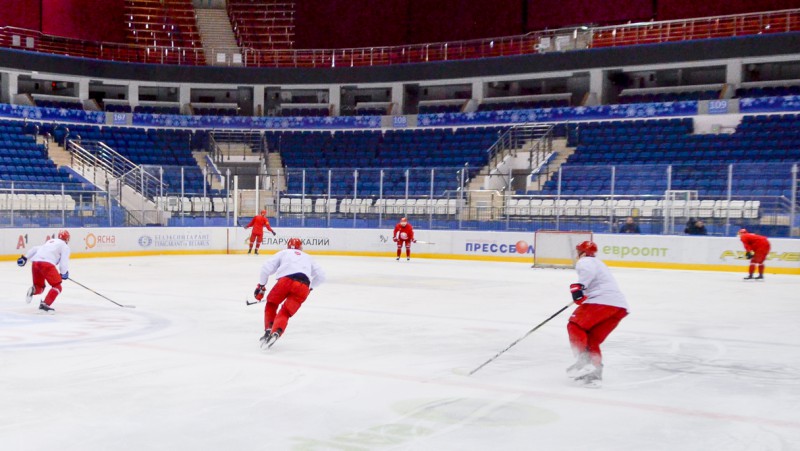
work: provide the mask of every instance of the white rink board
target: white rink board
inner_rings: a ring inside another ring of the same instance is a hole
[[[677,269],[698,269],[732,271],[741,271],[747,263],[743,258],[745,249],[736,237],[717,237],[593,234],[599,249],[598,256],[614,266]],[[249,231],[241,227],[227,228],[96,228],[70,229],[72,252],[76,257],[208,253],[238,253],[246,251]],[[417,243],[412,245],[412,257],[513,261],[533,263],[533,233],[509,232],[414,230],[416,239],[429,244]],[[291,237],[301,238],[307,251],[322,254],[394,256],[396,249],[389,229],[276,228],[277,237],[266,232],[262,249],[265,253],[285,248],[286,240]],[[0,234],[0,255],[7,260],[17,257],[30,247],[43,242],[59,229],[1,229]],[[800,239],[771,239],[772,249],[767,262],[768,273],[800,274]]]

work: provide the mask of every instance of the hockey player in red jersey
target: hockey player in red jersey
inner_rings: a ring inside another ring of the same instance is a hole
[[[254,244],[255,242],[255,254],[257,255],[261,244],[263,240],[263,230],[265,228],[275,236],[276,232],[272,229],[266,216],[266,210],[261,210],[260,214],[255,216],[248,224],[245,229],[252,227],[251,236],[250,234],[248,254],[252,252]]]
[[[402,247],[405,246],[406,254],[406,259],[410,261],[410,244],[416,242],[412,225],[408,222],[406,217],[402,217],[399,223],[395,227],[393,233],[393,241],[397,243],[397,247],[396,260],[400,261]]]
[[[50,285],[50,289],[44,299],[40,302],[39,309],[48,312],[55,311],[51,306],[62,290],[62,281],[69,279],[69,264],[70,250],[68,244],[71,236],[67,230],[58,231],[57,237],[49,240],[42,245],[33,247],[24,255],[17,260],[18,266],[23,267],[30,258],[32,265],[32,275],[33,285],[29,289],[26,296],[26,302],[30,303],[34,295],[38,295],[44,292],[46,282]]]
[[[767,238],[764,236],[749,232],[745,229],[741,229],[738,233],[740,239],[744,246],[746,253],[746,258],[750,260],[749,273],[745,280],[764,280],[765,261],[770,251],[770,244]],[[757,266],[758,270],[758,277],[752,277]]]
[[[280,251],[267,260],[262,266],[257,287],[254,293],[255,298],[260,301],[264,297],[266,284],[270,275],[275,274],[277,281],[267,296],[264,319],[265,332],[261,339],[262,347],[271,347],[280,336],[285,332],[289,319],[297,312],[312,290],[326,281],[325,274],[322,268],[313,260],[311,256],[302,251],[302,241],[297,238],[290,238],[287,243],[287,249]]]
[[[602,374],[603,366],[600,346],[606,338],[628,314],[628,304],[607,266],[599,259],[595,257],[597,246],[593,241],[585,241],[576,246],[578,257],[576,268],[578,275],[578,282],[570,285],[573,300],[578,306],[571,316],[567,327],[570,343],[577,360],[567,371],[568,375],[583,385],[590,387],[599,387],[602,382]]]

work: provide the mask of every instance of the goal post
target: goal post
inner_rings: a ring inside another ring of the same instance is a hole
[[[576,246],[584,241],[591,241],[593,237],[592,231],[557,231],[541,230],[534,233],[534,255],[533,268],[574,268],[577,255]]]

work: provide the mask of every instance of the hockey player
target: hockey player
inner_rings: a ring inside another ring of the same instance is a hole
[[[578,257],[576,264],[578,282],[570,285],[573,300],[578,306],[571,316],[567,327],[570,343],[577,360],[567,371],[568,375],[583,385],[590,387],[601,387],[603,366],[600,346],[606,338],[628,314],[628,305],[625,298],[608,268],[601,260],[595,257],[597,246],[593,241],[585,241],[576,246]]]
[[[275,236],[276,232],[272,229],[266,216],[266,210],[261,210],[260,214],[255,216],[248,224],[245,229],[252,227],[251,236],[250,234],[248,254],[252,252],[254,244],[255,242],[255,253],[257,256],[261,244],[263,240],[263,229],[265,228]]]
[[[43,293],[46,281],[51,287],[46,296],[39,304],[39,309],[46,312],[54,312],[52,305],[62,290],[62,281],[69,279],[69,265],[70,249],[68,245],[71,236],[67,230],[58,231],[57,237],[49,240],[42,245],[33,247],[25,254],[21,256],[17,261],[18,266],[23,267],[30,258],[32,262],[32,275],[33,285],[29,289],[26,295],[26,302],[30,303],[33,296]]]
[[[401,249],[405,244],[406,255],[406,259],[410,261],[410,244],[416,242],[412,225],[408,222],[406,217],[402,217],[399,223],[395,227],[393,233],[393,241],[397,243],[397,247],[396,260],[399,261],[401,256]]]
[[[263,299],[267,282],[270,275],[275,274],[277,281],[267,296],[264,318],[265,332],[261,339],[262,347],[270,348],[285,331],[289,320],[299,309],[311,291],[325,282],[325,274],[322,268],[313,260],[311,256],[302,251],[302,241],[297,238],[290,238],[287,244],[287,249],[280,251],[267,260],[262,266],[258,284],[254,294],[257,300]]]
[[[770,250],[770,244],[767,237],[748,232],[745,228],[739,230],[738,235],[744,246],[746,253],[745,257],[750,260],[749,273],[745,280],[764,280],[765,260]],[[757,266],[758,268],[758,277],[752,277]]]

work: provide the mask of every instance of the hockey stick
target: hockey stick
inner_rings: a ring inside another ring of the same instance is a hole
[[[499,352],[491,358],[476,368],[468,373],[468,375],[472,375],[485,366],[496,359],[502,354],[521,341],[529,335],[538,329],[561,313],[572,305],[572,303],[566,305],[559,310],[551,316],[539,324],[529,331],[523,336],[512,343],[504,349]]]
[[[416,244],[435,245],[436,244],[435,242],[431,242],[418,240],[418,241],[413,242]]]
[[[264,301],[264,299],[260,300],[252,301],[252,302],[247,299],[246,300],[246,305],[249,305],[247,306],[258,304]]]
[[[101,294],[96,291],[91,289],[80,283],[70,278],[71,279],[67,279],[89,291],[121,307],[128,308],[135,308],[135,306],[133,305],[124,305],[117,302]]]

